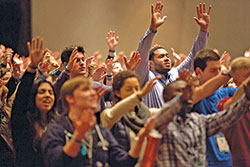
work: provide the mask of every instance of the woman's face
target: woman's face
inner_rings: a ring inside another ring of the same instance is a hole
[[[78,108],[82,110],[87,109],[94,109],[94,110],[98,108],[97,97],[96,91],[93,88],[91,84],[89,85],[83,85],[83,84],[79,86],[74,90],[73,95],[70,99],[71,99],[70,105],[74,105],[73,106]]]
[[[47,112],[52,109],[53,106],[55,102],[55,96],[52,88],[50,84],[45,82],[39,85],[38,90],[35,98],[36,106],[39,110],[43,112]]]
[[[140,84],[137,78],[136,77],[133,77],[129,78],[125,79],[125,80],[122,87],[121,87],[119,92],[116,92],[116,95],[122,99],[124,99],[129,96],[139,91],[140,91]]]

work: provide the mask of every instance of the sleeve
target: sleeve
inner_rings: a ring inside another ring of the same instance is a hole
[[[16,97],[13,104],[11,114],[11,125],[12,131],[13,143],[16,149],[23,149],[23,144],[30,142],[30,124],[27,117],[28,106],[30,99],[33,82],[35,77],[35,73],[30,73],[26,71],[23,76],[22,78],[16,94]]]
[[[9,81],[6,85],[9,91],[7,97],[8,98],[10,98],[13,93],[14,93],[19,82],[18,80],[17,80],[12,76]]]
[[[198,35],[190,52],[188,56],[180,65],[176,67],[178,71],[178,73],[183,69],[189,69],[190,72],[193,72],[193,59],[197,52],[205,48],[207,44],[207,41],[209,34],[208,32],[200,31]]]
[[[109,160],[108,160],[111,167],[134,167],[138,160],[137,158],[134,158],[130,156],[127,152],[122,149],[118,143],[109,130],[106,130],[107,136],[106,136],[109,142],[109,153],[108,151],[109,156]]]
[[[233,125],[235,123],[247,112],[249,112],[250,102],[245,98],[245,94],[234,104],[233,104],[228,108],[227,109],[220,112],[215,113],[208,115],[203,115],[204,119],[203,117],[205,123],[207,135],[208,137],[213,135],[220,131],[222,131]]]
[[[177,113],[179,113],[182,107],[182,102],[181,104],[180,96],[177,96],[170,101],[164,104],[160,110],[154,117],[156,117],[155,129],[161,133],[165,130],[168,125],[168,124]]]
[[[62,72],[61,73],[58,77],[58,78],[54,83],[53,81],[53,86],[55,91],[56,97],[60,98],[60,90],[65,81],[67,81],[69,79],[69,75],[67,75],[64,71]]]
[[[106,93],[105,91],[103,98],[104,96],[104,101],[112,101],[112,94],[111,96],[112,92],[112,86],[108,86],[96,81],[93,81],[92,83],[93,87],[101,86],[106,89]]]
[[[111,108],[109,109],[105,109],[101,114],[101,122],[103,126],[108,128],[111,129],[115,123],[119,121],[125,113],[133,109],[136,105],[140,103],[140,101],[137,97],[136,94],[134,94],[122,100],[115,105]]]
[[[219,111],[225,110],[224,109],[224,104],[232,97],[226,97],[222,99],[218,102],[216,106],[218,112]]]
[[[73,158],[67,155],[63,152],[63,148],[66,142],[65,143],[64,131],[63,127],[56,124],[52,124],[54,125],[51,125],[43,136],[41,141],[41,145],[44,158],[45,166],[51,167],[49,166],[58,167],[65,167],[70,166],[73,160]]]
[[[135,71],[135,73],[139,76],[141,83],[141,85],[145,85],[143,84],[148,80],[149,70],[149,54],[152,43],[155,33],[152,33],[149,28],[144,35],[140,40],[139,42],[139,46],[137,50],[140,54],[141,61]]]

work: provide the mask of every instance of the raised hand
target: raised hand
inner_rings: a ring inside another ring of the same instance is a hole
[[[127,70],[135,71],[135,70],[139,64],[141,60],[139,52],[135,52],[135,50],[132,54],[131,58],[128,60],[127,59],[126,55],[125,57],[124,55],[124,60]]]
[[[183,80],[187,82],[191,81],[190,80],[191,74],[190,74],[188,69],[184,69],[180,71],[179,75],[178,80]]]
[[[30,62],[31,60],[30,64],[33,66],[36,66],[37,68],[38,65],[42,60],[44,56],[43,45],[43,39],[41,39],[37,36],[36,40],[35,38],[32,39],[32,43],[28,42],[27,45],[29,52]]]
[[[175,52],[174,48],[171,48],[171,52],[174,58],[175,62],[174,68],[175,67],[176,67],[182,62],[182,58]]]
[[[210,5],[208,9],[208,11],[206,14],[206,8],[205,10],[206,6],[204,2],[203,5],[201,2],[200,4],[196,6],[197,16],[198,17],[194,17],[194,19],[200,27],[201,30],[205,32],[209,31],[208,30],[209,25],[210,21],[210,13],[212,6]]]
[[[76,60],[78,52],[77,47],[75,48],[74,49],[71,54],[67,65],[66,67],[70,72],[72,70],[74,63]]]
[[[115,36],[115,31],[109,31],[107,36],[106,39],[108,45],[110,50],[115,50],[115,49],[118,44],[119,37],[117,36]]]
[[[11,63],[11,61],[13,54],[13,50],[11,48],[7,48],[6,50],[5,48],[4,57],[4,64],[7,65],[7,63]]]
[[[16,53],[13,58],[13,77],[16,79],[18,79],[20,76],[23,70],[23,59],[22,57],[18,57],[20,56]]]
[[[95,64],[99,65],[98,66],[102,64],[102,56],[99,51],[95,51],[93,54]]]
[[[221,64],[225,65],[226,68],[229,69],[231,57],[229,53],[226,51],[224,51],[222,55],[220,60]]]
[[[102,67],[99,67],[93,72],[92,77],[93,81],[99,81],[106,77],[106,75],[104,73],[105,69],[106,70],[105,66],[100,66]]]
[[[86,67],[88,70],[88,68],[90,64],[95,63],[95,57],[93,56],[89,57],[86,59]]]
[[[155,80],[160,79],[162,78],[160,74],[159,76],[157,76],[153,79],[147,82],[141,91],[138,93],[141,98],[145,96],[151,91],[153,87],[156,83]]]
[[[162,25],[165,21],[167,17],[168,16],[165,16],[161,17],[162,10],[164,5],[163,4],[163,3],[159,1],[157,2],[156,3],[155,8],[152,3],[151,10],[152,16],[150,28],[154,31],[157,31],[157,28]]]

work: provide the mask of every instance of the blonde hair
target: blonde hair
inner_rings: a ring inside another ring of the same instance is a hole
[[[61,89],[61,104],[64,109],[64,111],[68,112],[69,108],[68,102],[66,100],[66,96],[69,95],[73,95],[74,90],[80,86],[81,85],[88,86],[92,83],[91,82],[88,78],[82,76],[78,76],[78,77],[73,78],[69,80],[64,83]]]
[[[234,72],[235,74],[236,70],[243,68],[249,68],[250,70],[250,58],[244,57],[239,57],[235,59],[231,62],[231,70],[233,74]]]

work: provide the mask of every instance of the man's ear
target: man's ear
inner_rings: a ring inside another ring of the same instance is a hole
[[[198,78],[200,78],[203,72],[201,68],[200,67],[196,67],[195,72]]]
[[[153,61],[151,60],[149,60],[150,69],[151,71],[155,71],[155,65]]]
[[[121,98],[120,95],[121,97],[120,93],[121,92],[116,90],[115,93],[116,96],[120,98]]]

